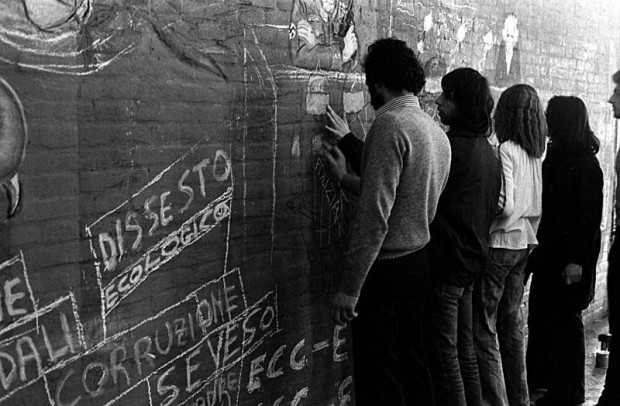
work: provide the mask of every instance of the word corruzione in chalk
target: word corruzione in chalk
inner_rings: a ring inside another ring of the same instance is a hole
[[[232,197],[232,188],[229,188],[224,194],[214,201],[209,203],[204,209],[194,215],[176,230],[163,239],[135,262],[129,266],[109,283],[104,289],[104,306],[106,314],[115,308],[122,299],[126,297],[152,273],[209,232],[222,221],[230,215],[229,203]]]
[[[97,232],[96,242],[93,246],[95,257],[103,261],[103,272],[111,272],[115,271],[125,256],[132,253],[139,252],[142,246],[149,245],[149,237],[155,236],[158,231],[164,230],[176,220],[177,224],[192,216],[192,208],[197,202],[203,207],[205,206],[197,201],[199,195],[204,199],[209,199],[208,179],[221,183],[231,179],[232,165],[227,152],[223,150],[216,150],[214,157],[206,157],[190,168],[185,169],[176,181],[176,188],[166,190],[162,192],[144,197],[140,206],[140,210],[129,209],[124,213],[113,213],[117,216],[106,221],[107,227],[101,225],[102,231],[90,230]],[[172,201],[180,202],[180,207],[173,207]],[[196,178],[191,184],[190,182],[192,176]]]
[[[217,287],[225,292],[217,303],[210,299],[212,292],[205,288],[193,293],[184,301],[184,305],[174,309],[174,315],[169,311],[131,330],[113,337],[106,342],[87,352],[80,358],[47,376],[52,403],[59,405],[87,405],[91,406],[113,404],[135,390],[143,391],[149,387],[152,404],[166,403],[169,397],[184,398],[197,394],[218,376],[234,367],[253,350],[278,330],[277,310],[277,296],[275,291],[269,292],[251,307],[245,308],[242,291],[233,286],[233,274],[225,281],[221,280],[210,289]],[[220,308],[224,309],[225,313],[215,310]],[[195,310],[188,312],[188,305]],[[240,277],[237,271],[236,278]]]
[[[225,324],[236,317],[240,317],[245,308],[244,295],[239,270],[236,268],[221,277],[202,286],[177,304],[138,324],[128,331],[118,334],[84,353],[58,370],[47,375],[50,383],[49,393],[55,405],[104,405],[140,386],[145,386],[146,380],[149,376],[190,351],[208,335],[214,334],[224,328]]]

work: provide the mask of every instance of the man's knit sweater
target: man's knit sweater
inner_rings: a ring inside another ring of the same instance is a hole
[[[353,223],[350,243],[346,258],[346,265],[339,291],[352,296],[358,296],[367,274],[375,261],[401,257],[417,251],[424,247],[430,240],[429,225],[435,215],[438,201],[449,174],[451,154],[449,142],[445,133],[420,107],[417,97],[409,95],[393,99],[376,111],[376,117],[366,138],[361,163],[361,189],[357,214]]]

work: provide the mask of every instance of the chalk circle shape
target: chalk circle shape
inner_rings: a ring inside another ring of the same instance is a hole
[[[27,126],[23,107],[17,94],[9,84],[4,79],[0,78],[0,183],[4,183],[16,175],[25,157],[25,152],[27,141]]]

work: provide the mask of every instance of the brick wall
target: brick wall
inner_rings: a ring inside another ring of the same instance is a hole
[[[319,155],[327,102],[346,115],[354,132],[362,137],[373,119],[359,62],[367,45],[376,38],[393,35],[405,40],[417,50],[428,71],[428,84],[420,99],[432,116],[442,74],[458,66],[471,66],[486,73],[497,95],[514,80],[534,85],[545,101],[554,94],[576,94],[587,102],[591,124],[604,145],[599,156],[605,175],[604,246],[599,267],[596,301],[589,310],[592,317],[604,311],[605,254],[609,246],[617,128],[606,102],[613,87],[609,76],[619,67],[620,7],[612,0],[598,1],[450,1],[364,0],[342,1],[344,12],[351,3],[352,21],[325,16],[333,31],[350,28],[360,47],[351,58],[342,58],[340,45],[324,43],[321,52],[305,54],[299,44],[299,21],[304,15],[292,0],[81,1],[76,7],[60,2],[8,0],[0,5],[0,75],[18,94],[28,126],[26,156],[18,172],[22,187],[22,210],[0,227],[0,310],[0,370],[4,379],[0,388],[0,404],[179,404],[346,404],[352,392],[349,330],[336,329],[327,316],[326,301],[335,284],[355,202],[335,185]],[[507,13],[514,13],[519,34],[512,75],[501,73],[502,30]]]

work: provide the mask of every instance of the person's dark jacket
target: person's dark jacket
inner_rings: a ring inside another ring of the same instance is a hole
[[[547,157],[543,162],[543,209],[541,222],[537,235],[539,244],[532,254],[527,268],[546,283],[561,289],[556,291],[553,301],[563,301],[579,310],[584,309],[593,299],[596,269],[601,243],[600,225],[602,216],[603,198],[603,174],[598,160],[593,153],[566,156],[550,147]],[[562,272],[568,263],[574,263],[582,266],[582,279],[580,283],[568,286],[563,283]]]
[[[361,175],[361,159],[363,151],[364,145],[364,141],[363,141],[356,137],[353,133],[350,132],[338,141],[338,147],[343,153],[351,169],[359,176]]]
[[[446,187],[439,200],[436,217],[430,226],[431,240],[427,247],[431,275],[437,282],[462,287],[471,285],[484,268],[487,259],[490,226],[496,214],[502,179],[500,164],[486,136],[482,134],[463,131],[451,130],[447,132],[452,150],[452,158],[450,172]]]

